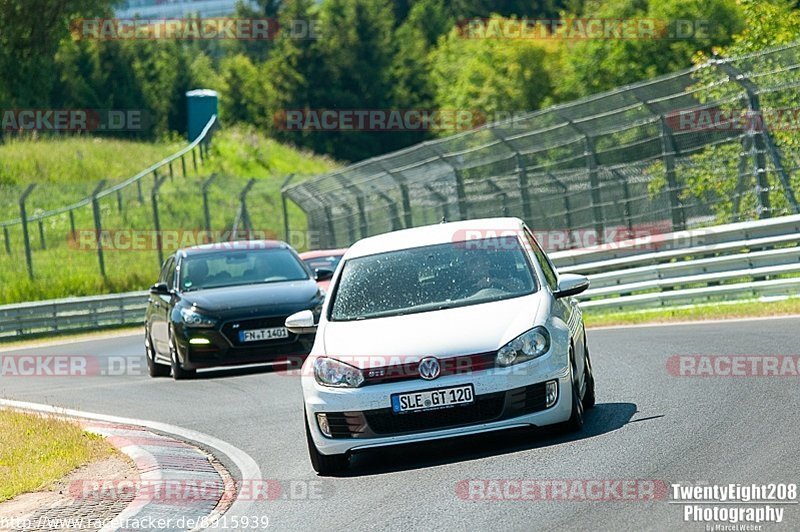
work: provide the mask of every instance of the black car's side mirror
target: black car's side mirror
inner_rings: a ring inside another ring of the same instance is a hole
[[[325,268],[319,268],[315,270],[315,281],[323,281],[328,280],[332,278],[334,273],[332,270]]]
[[[155,284],[150,288],[150,293],[154,295],[170,295],[170,291],[167,283],[163,282],[159,282]]]

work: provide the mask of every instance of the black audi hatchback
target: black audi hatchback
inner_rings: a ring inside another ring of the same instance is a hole
[[[179,250],[164,262],[157,283],[151,287],[145,322],[145,346],[149,374],[153,377],[172,375],[175,380],[191,378],[199,368],[204,368],[292,360],[301,361],[310,351],[314,335],[297,335],[286,330],[285,321],[289,315],[302,310],[312,310],[318,317],[324,297],[316,282],[331,277],[333,273],[329,270],[311,271],[288,244],[278,241],[241,241],[211,244]]]

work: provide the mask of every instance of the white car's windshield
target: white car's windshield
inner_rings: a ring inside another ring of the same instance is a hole
[[[329,319],[333,321],[345,321],[414,313],[488,302],[526,295],[537,291],[537,285],[525,253],[515,236],[502,237],[441,244],[389,252],[351,259],[345,263],[331,306]]]

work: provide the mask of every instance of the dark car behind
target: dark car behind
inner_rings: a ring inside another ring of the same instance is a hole
[[[285,329],[285,320],[289,315],[302,310],[312,310],[318,317],[324,297],[317,284],[317,278],[331,275],[327,269],[313,274],[289,245],[278,241],[248,241],[207,245],[179,250],[164,262],[158,281],[151,289],[145,324],[145,341],[148,365],[151,376],[165,376],[171,373],[176,380],[191,377],[197,369],[202,368],[280,361],[290,359],[301,360],[311,349],[314,335],[297,335]]]

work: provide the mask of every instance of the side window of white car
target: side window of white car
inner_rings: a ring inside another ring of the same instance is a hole
[[[552,291],[557,290],[557,275],[553,266],[549,259],[530,232],[526,228],[525,233],[525,237],[530,248],[541,267],[548,285]]]

